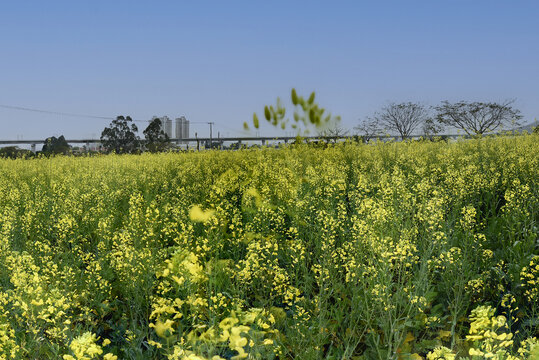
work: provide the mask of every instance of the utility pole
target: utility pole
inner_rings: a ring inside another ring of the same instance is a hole
[[[214,122],[208,122],[208,123],[210,126],[210,148],[211,150],[213,145],[212,128],[214,124]]]

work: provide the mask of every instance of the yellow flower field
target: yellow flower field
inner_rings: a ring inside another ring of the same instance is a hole
[[[0,160],[0,359],[459,359],[539,359],[539,134],[448,142],[346,143],[327,146],[291,145],[285,148],[227,151]]]

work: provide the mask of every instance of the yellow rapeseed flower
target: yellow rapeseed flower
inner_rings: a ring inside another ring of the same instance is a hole
[[[191,220],[191,221],[198,222],[205,222],[212,218],[214,216],[215,212],[214,210],[202,210],[202,209],[199,205],[195,205],[190,209],[189,214],[189,216]]]

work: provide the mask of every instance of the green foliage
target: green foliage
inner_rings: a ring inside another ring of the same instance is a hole
[[[129,153],[134,153],[140,151],[140,138],[135,134],[138,130],[136,125],[132,123],[132,119],[129,117],[119,116],[114,120],[112,121],[110,125],[103,130],[100,138],[103,145],[107,152],[114,152],[118,154]]]
[[[150,123],[147,127],[143,132],[146,140],[145,147],[148,151],[153,152],[159,152],[168,150],[171,146],[171,143],[168,134],[164,133],[163,126],[161,119],[155,117]]]
[[[289,127],[297,131],[299,136],[304,130],[304,134],[308,134],[310,130],[314,128],[319,130],[323,130],[329,127],[336,127],[340,121],[339,115],[334,117],[323,108],[315,103],[315,94],[313,91],[307,100],[297,94],[296,90],[292,88],[291,95],[291,100],[294,107],[293,118],[293,123],[286,116],[286,109],[279,98],[277,98],[276,105],[264,106],[264,118],[270,124],[275,127],[285,130]],[[253,125],[257,130],[259,127],[259,120],[256,113],[253,114]],[[244,121],[244,129],[249,131],[249,125]]]
[[[254,113],[253,116],[253,124],[256,130],[257,129],[259,128],[259,121],[258,117],[256,113]]]
[[[42,148],[42,153],[47,154],[65,154],[69,152],[70,148],[69,144],[66,141],[63,135],[58,138],[54,137],[50,137],[46,139]]]
[[[21,158],[32,157],[33,153],[29,150],[27,150],[21,149],[16,146],[6,146],[8,147],[4,147],[0,148],[0,158],[8,158],[12,159]]]

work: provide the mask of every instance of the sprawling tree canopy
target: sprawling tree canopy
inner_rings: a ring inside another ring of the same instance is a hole
[[[464,131],[469,135],[480,135],[495,130],[512,122],[516,125],[522,117],[519,110],[512,108],[513,100],[508,100],[502,103],[490,102],[470,102],[462,101],[454,103],[443,101],[441,105],[436,107],[437,115],[437,120],[442,124],[454,127]]]
[[[383,108],[373,116],[377,124],[385,130],[398,132],[402,139],[409,137],[418,126],[425,123],[429,116],[429,112],[427,108],[419,103],[406,102],[404,103],[391,103]]]

